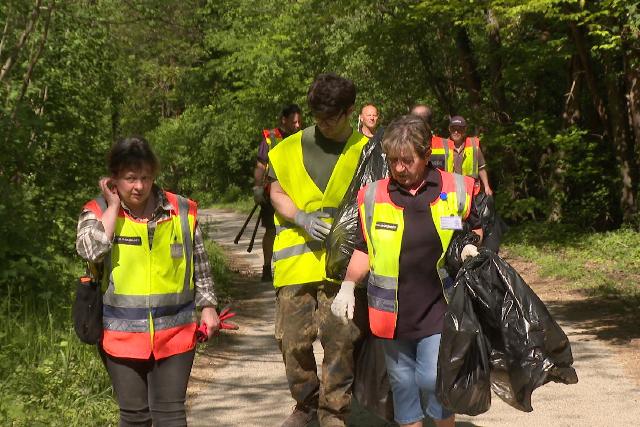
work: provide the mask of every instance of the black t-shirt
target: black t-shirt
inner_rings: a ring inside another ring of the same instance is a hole
[[[318,130],[316,126],[310,126],[302,131],[302,137],[301,141],[303,162],[305,169],[320,191],[324,192],[330,179],[332,173],[345,146],[345,142],[339,142],[328,139]],[[269,176],[273,181],[278,179],[275,171],[272,167],[269,172]]]
[[[437,271],[436,264],[442,253],[442,246],[430,210],[430,204],[441,194],[442,182],[440,173],[429,163],[424,185],[413,195],[392,180],[389,185],[389,194],[392,202],[403,208],[404,229],[399,263],[398,292],[398,316],[394,338],[399,339],[418,339],[442,332],[443,318],[446,308],[446,302],[442,293],[441,283]],[[360,221],[359,215],[356,240],[356,248],[366,253],[368,252]],[[466,221],[473,229],[481,228],[480,219],[472,202],[471,212]]]

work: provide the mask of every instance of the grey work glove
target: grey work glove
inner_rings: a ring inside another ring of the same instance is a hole
[[[254,186],[252,190],[253,190],[253,198],[255,203],[258,204],[264,204],[266,203],[265,190],[263,186]]]
[[[343,281],[339,291],[331,305],[331,312],[340,319],[343,324],[347,324],[349,320],[353,319],[355,304],[355,292],[354,294],[355,284],[353,281]]]
[[[294,217],[295,224],[305,229],[306,232],[314,239],[320,241],[324,241],[330,230],[331,225],[323,221],[322,218],[329,218],[330,214],[319,211],[316,211],[308,213],[299,210]]]
[[[478,255],[478,251],[476,246],[470,244],[466,244],[463,248],[461,252],[461,258],[463,262],[469,257],[474,257]]]

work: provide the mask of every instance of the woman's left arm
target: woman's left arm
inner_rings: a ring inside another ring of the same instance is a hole
[[[205,249],[202,233],[198,224],[196,224],[194,236],[194,271],[193,275],[195,290],[195,302],[197,307],[202,307],[200,322],[207,324],[207,329],[209,337],[213,336],[219,329],[220,323],[216,309],[217,303],[217,299],[215,294],[214,283],[207,253]]]

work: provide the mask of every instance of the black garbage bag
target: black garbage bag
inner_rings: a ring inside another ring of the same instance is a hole
[[[393,397],[388,377],[385,362],[384,351],[381,340],[370,333],[362,344],[356,357],[353,387],[353,395],[360,405],[377,416],[392,423],[394,419]]]
[[[507,231],[508,227],[496,210],[494,197],[483,192],[478,194],[474,198],[474,203],[481,222],[484,237],[481,245],[499,254],[499,249],[502,237]]]
[[[456,286],[449,302],[449,306],[444,318],[438,361],[437,378],[437,391],[440,402],[446,407],[452,409],[457,413],[472,415],[477,415],[487,411],[491,404],[490,371],[488,355],[490,351],[472,305],[472,299],[466,294],[470,291],[464,286]]]
[[[480,248],[480,254],[464,263],[456,278],[454,296],[461,295],[469,299],[471,303],[449,305],[443,331],[440,351],[445,353],[438,368],[439,382],[438,394],[443,402],[456,402],[449,396],[457,397],[454,378],[460,375],[451,365],[451,361],[468,357],[469,346],[465,342],[465,335],[460,336],[458,329],[451,326],[457,324],[466,325],[465,332],[476,330],[468,323],[475,318],[487,344],[490,372],[491,388],[499,397],[515,408],[527,412],[532,411],[531,394],[536,388],[551,381],[569,384],[577,383],[578,379],[573,366],[573,359],[569,339],[552,317],[544,304],[510,265],[490,250]],[[468,401],[457,399],[463,404],[459,407],[448,407],[458,413],[469,413],[464,404]]]
[[[332,227],[329,234],[325,240],[326,254],[326,274],[328,278],[343,281],[347,267],[355,246],[358,209],[357,202],[357,194],[361,188],[370,183],[388,177],[388,167],[382,149],[382,138],[384,130],[381,127],[365,146],[361,154],[358,166],[348,189],[335,215]]]
[[[455,278],[463,264],[461,257],[462,250],[467,244],[471,244],[477,246],[480,239],[480,236],[470,231],[465,231],[461,230],[455,232],[447,250],[445,259],[446,261],[445,266],[451,278]]]

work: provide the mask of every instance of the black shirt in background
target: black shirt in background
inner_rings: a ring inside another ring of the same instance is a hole
[[[442,181],[440,173],[429,163],[426,173],[425,184],[420,187],[415,196],[390,179],[389,194],[392,201],[403,209],[404,229],[401,248],[398,284],[398,316],[394,339],[418,339],[442,332],[443,318],[446,308],[446,302],[442,293],[441,283],[437,271],[436,264],[442,253],[442,246],[430,210],[430,205],[442,192]],[[356,248],[366,253],[368,252],[360,221],[359,215],[356,240]],[[471,212],[466,221],[474,230],[482,227],[473,202],[472,202]]]

